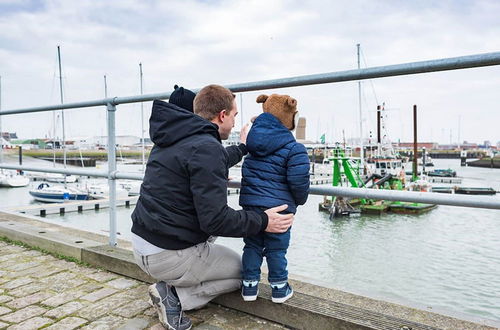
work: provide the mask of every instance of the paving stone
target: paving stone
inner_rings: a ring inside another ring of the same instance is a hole
[[[134,300],[132,302],[122,306],[114,310],[113,313],[120,316],[128,318],[134,317],[151,306],[149,304],[147,301],[139,300]]]
[[[87,320],[81,318],[75,317],[68,317],[46,328],[43,329],[48,330],[69,330],[77,328],[82,325],[88,322],[87,321]]]
[[[24,297],[15,299],[5,304],[9,307],[16,309],[20,309],[25,307],[31,305],[35,304],[50,297],[53,294],[46,292],[40,292]]]
[[[7,273],[4,271],[0,270],[0,277],[5,275]]]
[[[21,255],[26,256],[32,257],[44,255],[40,252],[35,250],[26,250],[22,252]]]
[[[57,283],[62,281],[66,281],[70,279],[72,279],[76,277],[76,274],[68,271],[62,271],[62,272],[43,278],[42,278],[39,280],[43,283]]]
[[[0,316],[0,319],[11,323],[18,323],[28,319],[32,317],[40,315],[46,312],[46,309],[38,306],[29,306],[25,308],[12,313]]]
[[[64,260],[59,259],[55,259],[55,261],[51,262],[54,266],[67,270],[73,269],[79,267],[79,265],[73,262],[71,262]]]
[[[86,282],[85,281],[85,280],[77,278],[74,278],[70,279],[56,282],[51,284],[46,287],[49,289],[58,292],[62,292],[79,286]]]
[[[89,283],[82,285],[77,288],[78,290],[86,293],[90,293],[98,290],[102,288],[103,288],[103,286],[102,284],[94,283]]]
[[[47,265],[45,270],[43,270],[35,274],[33,274],[30,276],[37,278],[42,278],[47,277],[53,274],[58,273],[62,271],[62,269],[57,267],[52,267],[52,265]]]
[[[3,315],[11,312],[12,310],[8,308],[0,306],[0,315]]]
[[[0,258],[0,263],[2,263],[2,264],[6,261],[10,260],[11,261],[15,259],[18,255],[14,253],[8,253],[10,254],[1,255]]]
[[[9,327],[7,330],[20,330],[37,329],[53,322],[53,320],[47,318],[39,317],[35,317],[30,319],[29,319],[18,324]]]
[[[9,324],[1,322],[0,323],[0,329],[2,329],[6,328]]]
[[[143,315],[150,316],[156,316],[158,315],[156,310],[155,308],[150,306],[150,307],[143,312]],[[149,306],[149,303],[148,304]]]
[[[224,328],[217,326],[212,325],[203,323],[193,328],[193,330],[224,330]]]
[[[121,326],[124,322],[125,324],[126,320],[120,317],[116,316],[107,316],[100,319],[94,321],[88,325],[81,328],[83,330],[107,330],[115,328]]]
[[[4,289],[0,289],[0,295],[4,294],[5,292],[5,290]]]
[[[0,269],[4,269],[7,270],[8,268],[17,264],[20,262],[22,262],[22,260],[17,259],[18,255],[13,255],[15,256],[11,259],[6,260],[8,261],[4,261],[0,263]]]
[[[149,299],[148,289],[148,285],[143,285],[124,291],[122,291],[118,294],[115,296],[127,301],[137,299],[148,301]]]
[[[117,278],[119,279],[115,279],[106,283],[107,286],[110,286],[117,289],[125,289],[133,287],[139,285],[139,282],[134,280],[130,280],[125,278]]]
[[[29,268],[33,268],[40,265],[38,262],[30,261],[31,262],[27,262],[19,263],[15,265],[8,267],[7,269],[13,272],[21,271]]]
[[[23,270],[17,271],[14,273],[9,274],[10,277],[25,277],[26,275],[30,275],[35,274],[44,270],[46,266],[42,265],[38,265],[38,266],[31,267]]]
[[[73,269],[70,269],[71,272],[75,272],[78,274],[82,275],[87,275],[92,274],[98,272],[98,270],[94,268],[89,268],[81,266],[78,267]]]
[[[73,301],[58,307],[52,310],[50,310],[46,313],[43,315],[45,316],[54,318],[59,319],[74,313],[79,310],[85,306],[84,304],[80,302]]]
[[[132,330],[143,329],[147,328],[149,322],[150,321],[142,318],[135,318],[130,320],[129,320],[124,324],[118,328],[116,329],[121,330]]]
[[[29,278],[20,278],[13,280],[1,285],[3,289],[13,289],[32,282],[33,280]]]
[[[55,295],[48,299],[41,302],[41,304],[52,307],[56,307],[64,304],[70,301],[77,299],[86,293],[79,291],[68,291],[70,292],[65,292]]]
[[[118,291],[112,288],[103,288],[99,290],[86,295],[82,297],[81,298],[81,299],[89,301],[94,302],[108,296],[118,292]]]
[[[165,328],[159,323],[156,324],[149,328],[149,330],[165,330]]]
[[[0,303],[4,303],[9,301],[13,299],[13,297],[6,295],[0,295]]]
[[[79,311],[78,311],[77,315],[86,319],[91,320],[95,320],[100,317],[107,314],[111,314],[117,308],[130,302],[135,299],[135,298],[118,294],[105,298],[90,305]]]
[[[103,271],[97,271],[97,272],[90,274],[86,275],[87,277],[99,282],[106,282],[113,279],[117,278],[118,276],[115,274]]]
[[[22,297],[30,295],[39,291],[43,289],[45,285],[43,285],[37,281],[33,280],[29,285],[25,285],[9,291],[9,295],[10,294],[17,297]]]

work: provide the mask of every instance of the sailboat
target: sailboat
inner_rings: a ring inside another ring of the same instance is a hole
[[[28,185],[30,180],[20,172],[13,170],[8,170],[0,169],[0,187],[23,187]],[[3,162],[3,136],[1,136],[2,129],[1,120],[1,115],[0,117],[0,163]],[[0,112],[1,110],[1,76],[0,78]]]
[[[70,200],[84,200],[88,199],[88,192],[83,191],[75,188],[69,188],[65,185],[68,181],[66,175],[62,174],[48,174],[45,179],[51,179],[58,182],[63,177],[64,186],[52,186],[47,183],[41,183],[35,189],[31,189],[29,193],[35,200],[43,202],[62,202]],[[58,58],[59,70],[60,94],[61,104],[63,104],[62,76],[60,51],[60,47],[58,45]],[[66,169],[66,155],[65,142],[64,119],[64,112],[62,112],[63,142],[64,162],[64,166]]]

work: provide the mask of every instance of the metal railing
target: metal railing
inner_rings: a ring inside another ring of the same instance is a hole
[[[279,88],[321,84],[414,74],[500,65],[500,52],[400,64],[394,65],[292,77],[229,85],[225,86],[235,92],[243,92]],[[419,202],[446,205],[494,209],[500,209],[500,202],[489,198],[473,196],[444,195],[436,193],[426,193],[399,191],[379,190],[360,188],[326,187],[311,187],[311,194],[380,199],[398,201]],[[115,246],[117,242],[116,233],[116,179],[123,179],[142,180],[143,176],[138,174],[121,173],[116,170],[116,148],[108,148],[108,171],[68,169],[14,165],[0,163],[0,168],[9,169],[17,169],[27,171],[82,175],[97,177],[104,177],[108,179],[110,191],[110,213],[109,226],[110,231],[109,244]],[[151,101],[157,99],[169,99],[171,92],[124,97],[116,97],[90,101],[0,111],[0,121],[2,116],[7,115],[102,106],[106,106],[108,113],[108,146],[116,146],[115,119],[116,106],[121,104]],[[240,181],[229,181],[229,187],[240,187]],[[199,89],[192,89],[196,93]]]

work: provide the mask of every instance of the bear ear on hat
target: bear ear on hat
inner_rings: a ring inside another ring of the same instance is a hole
[[[297,103],[296,99],[292,98],[293,97],[288,97],[287,100],[287,104],[292,107],[294,107],[298,104]]]
[[[176,83],[174,86],[174,90],[178,89],[179,87]]]
[[[261,95],[259,95],[256,100],[257,103],[265,103],[265,102],[268,98],[268,96],[263,94]]]

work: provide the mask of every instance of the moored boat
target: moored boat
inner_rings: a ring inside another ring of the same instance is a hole
[[[88,193],[74,188],[66,188],[58,186],[51,186],[47,183],[40,183],[37,188],[29,191],[30,194],[35,200],[43,202],[62,202],[76,200],[88,200]]]
[[[15,171],[6,171],[2,170],[0,173],[0,187],[24,187],[28,185],[30,181],[29,178],[23,175],[18,173]]]

